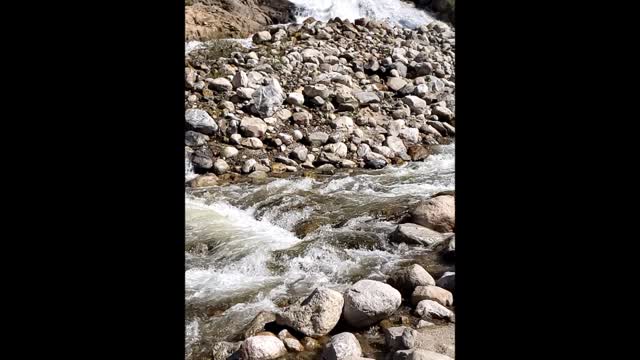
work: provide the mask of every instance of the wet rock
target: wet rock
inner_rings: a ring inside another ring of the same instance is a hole
[[[318,350],[322,348],[322,345],[317,340],[310,337],[304,337],[301,342],[304,348],[309,351],[313,351]]]
[[[407,154],[411,157],[412,161],[421,161],[427,158],[429,154],[429,151],[424,146],[420,145],[414,145],[407,148]]]
[[[266,311],[262,311],[257,314],[254,318],[245,328],[243,332],[244,339],[254,336],[259,333],[265,330],[265,325],[274,322],[276,319],[276,315],[272,312]]]
[[[344,360],[350,357],[362,357],[362,350],[360,344],[357,339],[353,334],[347,332],[343,332],[332,337],[330,342],[326,345],[322,354],[322,360]]]
[[[209,136],[193,131],[187,131],[185,134],[185,145],[193,147],[196,147],[204,145],[210,140]]]
[[[411,301],[413,305],[417,305],[420,301],[427,300],[431,300],[435,301],[444,306],[451,306],[453,302],[453,297],[452,293],[447,290],[437,286],[428,285],[426,286],[420,286],[416,287],[411,297]]]
[[[279,325],[286,325],[308,336],[316,337],[328,334],[335,326],[339,320],[342,313],[344,302],[342,294],[333,290],[325,288],[320,288],[315,290],[311,295],[302,301],[289,307],[285,310],[278,314],[276,320]]]
[[[387,280],[390,285],[397,289],[402,293],[406,295],[412,294],[415,288],[419,286],[435,285],[436,283],[432,276],[421,266],[417,264],[414,264],[407,267],[394,271]]]
[[[455,228],[455,200],[454,196],[444,195],[431,198],[421,202],[411,211],[411,220],[413,223],[421,225],[440,232],[454,232]]]
[[[262,138],[267,131],[267,124],[261,119],[253,117],[245,117],[240,123],[240,133],[243,135],[241,136]]]
[[[409,350],[397,351],[394,355],[394,360],[454,360],[451,357],[432,351],[421,349],[413,349]]]
[[[283,356],[287,353],[284,343],[276,337],[272,336],[265,336],[261,335],[259,336],[254,336],[249,338],[244,341],[241,347],[241,352],[243,360],[267,360],[276,359]]]
[[[446,272],[437,280],[436,285],[451,292],[455,292],[455,272]]]
[[[297,163],[293,160],[283,156],[277,156],[273,159],[276,161],[282,163],[286,165],[293,166],[297,166]]]
[[[336,168],[334,165],[330,164],[325,164],[316,168],[316,170],[318,173],[327,174],[331,175],[335,173],[336,169]]]
[[[257,170],[248,175],[248,177],[257,180],[266,179],[268,176],[267,172],[259,170]]]
[[[446,235],[418,224],[408,223],[400,224],[390,236],[390,241],[400,243],[413,244],[425,246],[433,245],[441,242],[446,239]]]
[[[206,170],[212,168],[213,164],[213,154],[209,147],[203,146],[196,149],[193,154],[192,159],[193,166],[199,169],[204,169]]]
[[[201,133],[208,135],[213,135],[217,132],[219,128],[217,124],[214,120],[206,111],[199,109],[187,109],[185,112],[185,119],[187,124],[194,130]]]
[[[364,157],[365,165],[366,168],[373,169],[380,169],[384,168],[387,164],[387,160],[384,156],[377,153],[372,152],[368,152]]]
[[[202,175],[194,179],[189,182],[190,187],[194,188],[198,188],[216,186],[218,182],[218,178],[214,175]]]
[[[450,320],[454,319],[454,313],[442,305],[432,300],[421,300],[417,305],[414,313],[424,319],[430,319],[434,318],[439,319],[445,319]]]
[[[401,302],[401,293],[389,285],[378,281],[370,280],[360,280],[354,284],[345,292],[343,314],[344,318],[351,326],[358,327],[367,327],[387,317],[397,310]]]
[[[357,168],[358,165],[353,161],[346,159],[342,159],[340,163],[340,166],[343,168]]]
[[[405,326],[401,326],[399,327],[395,327],[387,328],[383,330],[385,338],[385,342],[387,346],[391,351],[400,350],[412,349],[415,344],[415,339],[417,336],[417,331]]]
[[[217,342],[212,347],[212,352],[213,360],[226,360],[233,359],[232,355],[239,351],[243,342]]]

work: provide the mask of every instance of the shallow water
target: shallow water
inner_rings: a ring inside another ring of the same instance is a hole
[[[264,184],[243,183],[193,191],[186,194],[186,244],[185,259],[187,343],[187,358],[194,347],[202,347],[211,342],[232,339],[260,310],[273,310],[293,296],[305,296],[318,286],[326,286],[341,291],[353,282],[363,278],[381,279],[398,264],[410,261],[429,262],[429,249],[388,243],[388,236],[395,228],[398,220],[414,203],[438,192],[455,189],[455,144],[440,146],[440,153],[430,156],[424,161],[377,170],[361,170],[316,178],[298,177],[273,180]],[[208,248],[207,254],[193,250],[204,245]],[[437,277],[440,268],[426,268]]]

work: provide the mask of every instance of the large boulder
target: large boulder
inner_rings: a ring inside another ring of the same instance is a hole
[[[343,332],[332,337],[330,342],[325,347],[322,354],[322,360],[345,360],[351,357],[362,357],[362,349],[356,337],[352,334],[348,332]]]
[[[413,264],[413,265],[394,271],[387,280],[390,285],[397,289],[402,293],[406,295],[410,295],[416,287],[420,286],[435,285],[436,283],[433,277],[421,266],[417,264]]]
[[[451,292],[447,290],[440,287],[431,285],[421,286],[416,287],[412,294],[411,299],[412,304],[415,305],[424,300],[431,300],[435,301],[444,306],[451,306],[453,303],[453,296]]]
[[[288,326],[305,335],[312,337],[324,336],[330,332],[335,326],[339,320],[342,313],[344,302],[343,296],[339,292],[325,288],[320,288],[315,290],[307,298],[300,302],[290,306],[285,310],[276,315],[276,324]]]
[[[402,298],[400,292],[389,285],[378,281],[365,279],[359,281],[354,284],[345,292],[344,297],[345,301],[343,311],[344,318],[351,326],[360,328],[370,326],[391,315],[399,308]]]
[[[269,360],[278,358],[285,355],[287,351],[283,342],[278,337],[265,335],[259,335],[250,337],[244,341],[241,347],[241,352],[243,360]]]
[[[246,117],[241,120],[240,126],[240,131],[244,137],[253,137],[262,138],[267,131],[268,125],[261,119],[253,117]]]
[[[428,228],[424,226],[412,223],[399,224],[395,231],[390,234],[390,242],[412,244],[426,246],[437,244],[445,240],[447,236],[434,230]]]
[[[266,85],[258,87],[252,95],[253,103],[253,111],[257,114],[263,117],[271,117],[281,106],[285,99],[285,95],[279,83],[276,79],[269,79]]]
[[[454,196],[448,195],[441,195],[421,202],[415,207],[411,213],[411,220],[413,223],[421,225],[440,232],[455,232],[455,200]]]
[[[190,126],[190,128],[198,132],[208,135],[212,135],[216,133],[219,128],[217,124],[214,120],[206,111],[199,109],[187,109],[185,112],[185,119],[186,123]]]

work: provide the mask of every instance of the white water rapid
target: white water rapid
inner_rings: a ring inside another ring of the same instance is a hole
[[[274,180],[264,184],[239,184],[214,187],[207,190],[193,190],[186,194],[186,290],[187,358],[201,342],[228,340],[230,336],[240,331],[259,311],[275,309],[288,298],[306,295],[317,286],[326,286],[342,291],[350,284],[362,278],[383,279],[385,275],[401,263],[429,255],[428,249],[389,243],[388,236],[396,228],[397,215],[418,201],[438,192],[455,189],[455,144],[439,146],[440,151],[421,162],[414,162],[401,166],[390,166],[381,170],[358,170],[349,175],[345,173],[314,178],[300,177]],[[435,276],[452,269],[434,267],[426,269]]]

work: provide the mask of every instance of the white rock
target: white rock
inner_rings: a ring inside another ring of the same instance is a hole
[[[315,289],[311,295],[302,301],[290,306],[276,316],[276,324],[288,326],[308,336],[314,337],[323,336],[329,333],[335,326],[339,320],[341,315],[344,302],[343,296],[339,292],[325,288]]]
[[[351,325],[355,327],[365,327],[374,324],[383,319],[389,316],[399,308],[401,301],[401,296],[400,292],[389,285],[378,281],[370,280],[360,280],[354,284],[346,291],[344,296],[345,300],[343,315],[346,321]]]
[[[362,349],[356,337],[352,334],[347,332],[343,332],[332,337],[330,342],[326,345],[322,354],[322,360],[345,360],[350,357],[362,357]]]
[[[281,340],[274,336],[262,335],[257,335],[249,338],[244,341],[241,347],[242,358],[245,360],[270,360],[279,358],[287,353],[284,343]]]

